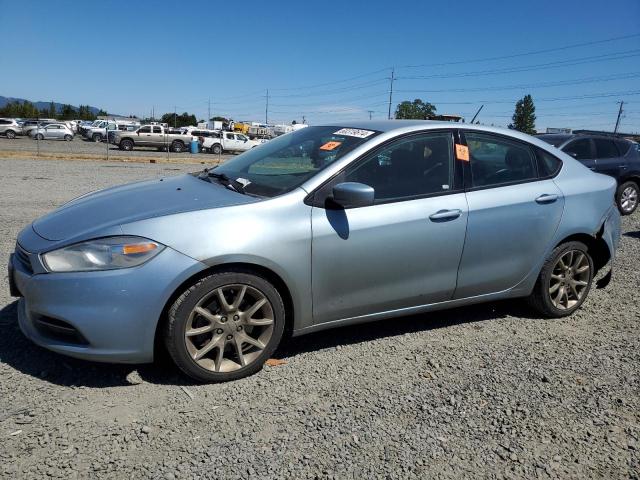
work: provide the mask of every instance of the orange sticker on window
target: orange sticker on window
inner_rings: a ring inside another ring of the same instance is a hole
[[[332,141],[328,141],[330,142],[327,142],[320,147],[320,150],[333,150],[337,148],[341,145],[342,142]]]
[[[466,146],[458,144],[455,145],[456,149],[456,155],[457,159],[464,161],[469,161],[469,150],[467,146]]]

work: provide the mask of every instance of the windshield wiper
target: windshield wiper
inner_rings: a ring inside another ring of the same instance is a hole
[[[223,173],[217,173],[210,171],[205,172],[209,178],[214,178],[219,181],[222,185],[235,191],[242,194],[246,194],[247,193],[244,188],[243,184]]]

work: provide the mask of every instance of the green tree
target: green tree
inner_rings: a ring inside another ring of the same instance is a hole
[[[176,126],[174,127],[194,126],[198,123],[195,115],[184,112],[181,114],[167,113],[161,116],[161,122],[166,123],[171,127]]]
[[[520,101],[519,99],[515,106],[515,110],[512,119],[513,123],[508,126],[510,129],[514,129],[527,134],[536,134],[535,125],[536,116],[535,113],[535,106],[531,95],[527,94]]]
[[[57,111],[55,103],[52,100],[49,105],[49,107],[47,115],[50,118],[56,118],[57,114]]]
[[[224,123],[228,123],[230,121],[226,118],[221,116],[215,116],[211,118],[210,121],[220,121]]]
[[[420,99],[416,99],[412,102],[406,101],[401,102],[397,107],[395,113],[395,119],[427,119],[436,113],[436,107],[432,104],[428,102],[424,102]]]
[[[60,113],[60,119],[65,120],[70,120],[75,118],[77,114],[75,108],[68,104],[64,104]]]

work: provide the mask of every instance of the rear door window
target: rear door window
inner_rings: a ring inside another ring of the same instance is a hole
[[[604,159],[605,158],[614,158],[620,155],[616,146],[613,140],[611,139],[595,138],[594,140],[596,152],[596,158]]]
[[[590,139],[583,138],[571,142],[562,149],[563,151],[578,160],[585,160],[594,158],[592,152]]]
[[[161,127],[157,126],[154,126],[153,129],[153,133],[160,134],[162,133],[162,131]]]
[[[466,141],[469,148],[473,187],[481,187],[496,186],[521,182],[537,179],[537,172],[534,155],[530,147],[524,144],[501,137],[488,134],[472,132],[465,132]]]

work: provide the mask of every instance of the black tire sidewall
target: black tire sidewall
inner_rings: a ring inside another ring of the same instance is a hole
[[[165,345],[177,366],[185,373],[195,380],[202,382],[224,382],[239,379],[253,374],[262,369],[264,363],[273,353],[279,344],[284,332],[285,320],[285,310],[281,296],[273,285],[261,277],[250,273],[230,271],[211,275],[200,281],[190,288],[176,300],[170,309],[164,334]],[[191,312],[201,298],[215,289],[229,284],[245,284],[260,290],[267,298],[273,307],[274,317],[274,329],[271,339],[259,357],[253,362],[247,366],[231,372],[211,372],[199,366],[190,356],[185,345],[184,334],[187,321]]]
[[[553,317],[561,317],[570,315],[582,306],[589,294],[593,282],[594,270],[593,260],[589,254],[587,246],[580,242],[568,242],[557,247],[554,251],[549,260],[546,262],[540,275],[540,288],[542,289],[540,293],[545,307]],[[582,252],[588,258],[590,269],[588,284],[580,301],[574,306],[569,309],[561,310],[554,306],[549,295],[548,291],[550,283],[550,278],[553,271],[554,267],[561,256],[570,250],[577,250]]]
[[[181,153],[183,150],[183,145],[181,142],[177,141],[175,141],[171,146],[171,150],[175,153]]]
[[[217,144],[211,147],[211,152],[214,154],[218,154],[222,153],[222,148],[220,147],[221,146]]]
[[[12,139],[14,139],[16,135],[14,134],[16,133],[11,130],[7,130],[5,134],[7,138]]]
[[[636,195],[640,194],[640,189],[639,185],[632,181],[627,181],[620,185],[617,190],[616,195],[616,203],[618,207],[619,212],[623,215],[629,215],[635,212],[638,206],[638,202],[632,210],[628,211],[624,211],[622,208],[621,201],[622,193],[626,188],[631,187],[636,190]]]

